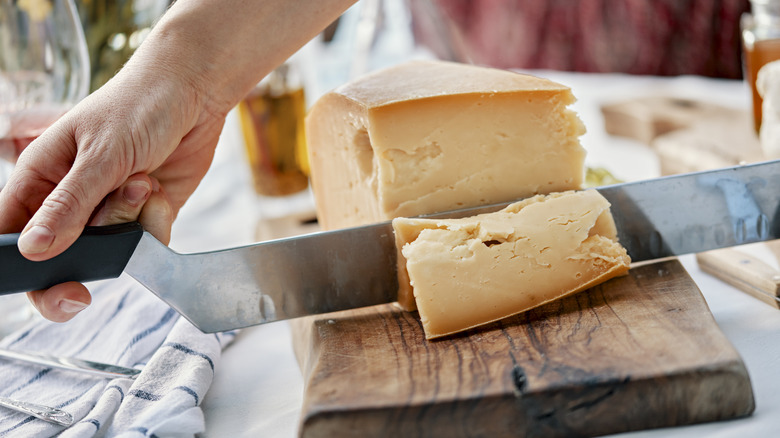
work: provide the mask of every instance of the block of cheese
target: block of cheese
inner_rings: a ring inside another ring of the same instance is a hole
[[[609,202],[595,190],[538,195],[513,204],[497,212],[460,219],[431,219],[395,218],[393,225],[426,335],[428,339],[449,335],[510,316],[591,287],[628,271],[630,259],[625,250],[617,241],[615,225],[609,209]]]
[[[541,193],[579,189],[583,178],[585,153],[578,140],[585,127],[569,107],[575,100],[569,88],[548,80],[508,71],[440,61],[413,61],[363,76],[324,95],[312,106],[305,121],[311,168],[311,182],[321,228],[328,230],[477,205],[510,201]]]

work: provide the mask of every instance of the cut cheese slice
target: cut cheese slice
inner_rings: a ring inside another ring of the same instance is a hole
[[[609,210],[609,202],[594,190],[536,196],[511,205],[498,212],[460,219],[421,219],[395,218],[392,223],[403,255],[401,274],[407,273],[427,338],[441,337],[501,319],[583,290],[628,271],[630,259],[625,250],[617,241],[615,225]]]
[[[306,134],[309,148],[312,185],[321,229],[328,230],[471,206],[510,201],[541,193],[579,189],[583,178],[585,153],[579,142],[584,126],[574,112],[566,108],[575,101],[569,88],[548,80],[507,71],[439,61],[416,61],[379,71],[357,79],[324,95],[312,106],[306,120]]]

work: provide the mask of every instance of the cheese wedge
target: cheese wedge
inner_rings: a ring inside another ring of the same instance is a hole
[[[630,259],[625,250],[617,241],[616,231],[607,200],[594,190],[536,196],[513,204],[498,212],[460,219],[447,220],[396,218],[392,223],[402,254],[402,269],[407,272],[427,339],[449,335],[510,316],[591,287],[628,271]]]
[[[585,153],[578,140],[585,127],[574,112],[567,108],[575,100],[569,88],[548,80],[507,71],[439,61],[415,61],[386,69],[357,79],[322,96],[311,108],[306,120],[312,183],[320,228],[327,230],[384,221],[401,216],[411,216],[518,199],[535,194],[579,189],[583,179]]]

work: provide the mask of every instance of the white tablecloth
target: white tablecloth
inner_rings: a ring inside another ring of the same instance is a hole
[[[280,322],[243,330],[225,351],[216,371],[212,386],[203,401],[207,429],[205,437],[292,437],[296,435],[303,393],[303,382],[293,355],[287,322]],[[748,418],[693,426],[625,434],[630,437],[771,436],[780,429],[780,379],[775,375],[780,363],[780,311],[769,306],[701,272],[692,256],[684,256],[681,260],[702,291],[721,329],[743,357],[752,380],[756,403],[755,413]],[[605,166],[619,177],[628,180],[644,179],[658,175],[658,162],[649,148],[629,140],[611,137],[604,132],[603,121],[599,107],[602,103],[634,97],[660,94],[706,100],[736,108],[747,109],[749,104],[747,88],[740,82],[689,77],[667,78],[549,72],[534,72],[570,86],[579,100],[574,106],[589,131],[581,140],[588,151],[588,164]],[[280,214],[291,207],[277,201],[257,198],[252,191],[235,120],[231,115],[221,139],[213,167],[189,204],[185,206],[175,226],[172,247],[183,252],[208,250],[253,242],[255,226],[259,217]],[[307,208],[311,202],[307,194],[296,197],[293,208]]]

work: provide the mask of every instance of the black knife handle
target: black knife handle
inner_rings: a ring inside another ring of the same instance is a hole
[[[84,282],[118,277],[123,271],[143,234],[143,227],[137,222],[115,225],[86,227],[81,236],[63,253],[51,259],[43,261],[31,261],[21,256],[17,244],[20,233],[0,235],[0,295],[35,290],[44,289],[63,282],[72,281]]]

